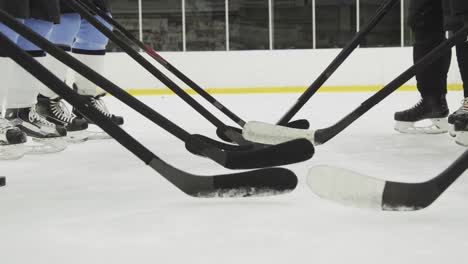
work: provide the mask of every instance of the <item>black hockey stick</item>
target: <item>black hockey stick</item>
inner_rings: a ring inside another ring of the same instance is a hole
[[[74,0],[64,1],[71,8],[78,13],[91,24],[124,51],[133,59],[170,89],[172,91],[180,97],[180,98],[194,109],[217,128],[219,132],[223,134],[232,141],[242,145],[250,145],[255,144],[244,139],[241,134],[227,126],[219,119],[205,108],[181,88],[160,71],[151,63],[124,41],[99,21],[80,3]],[[258,147],[262,147],[257,144]]]
[[[468,33],[468,26],[465,26],[447,40],[443,42],[407,70],[384,87],[378,92],[365,101],[353,111],[332,126],[314,131],[315,130],[303,130],[286,128],[258,122],[253,122],[246,124],[243,133],[246,138],[257,142],[261,142],[270,144],[274,143],[278,143],[296,138],[307,138],[311,141],[317,144],[321,144],[326,143],[344,130],[371,109],[416,75],[417,72],[423,70],[433,63],[446,52],[450,50],[457,43],[465,40]]]
[[[297,185],[297,178],[292,171],[281,168],[273,168],[257,170],[243,173],[211,176],[201,176],[187,173],[172,166],[162,160],[118,126],[111,121],[98,111],[91,106],[85,99],[80,96],[23,50],[18,47],[5,36],[0,33],[0,47],[9,57],[56,93],[87,116],[95,123],[124,147],[160,174],[178,188],[187,194],[194,197],[239,197],[273,195],[289,192],[293,190]]]
[[[428,207],[440,197],[468,168],[468,151],[467,151],[445,170],[437,176],[429,181],[418,183],[407,183],[387,181],[373,177],[366,176],[355,172],[343,169],[331,167],[321,166],[313,168],[309,171],[308,180],[308,184],[312,191],[323,198],[356,207],[367,208],[389,211],[407,211],[420,210]]]
[[[246,123],[245,121],[217,100],[196,83],[157,53],[157,52],[148,45],[145,44],[137,38],[123,26],[111,17],[104,11],[99,8],[93,3],[88,0],[78,0],[83,4],[84,4],[108,23],[118,30],[113,32],[120,35],[123,34],[121,38],[130,40],[160,64],[172,73],[205,99],[242,128]],[[288,127],[305,129],[309,128],[309,122],[303,119],[294,121],[285,125]],[[219,133],[218,136],[220,136],[223,140],[230,141],[230,139],[225,137],[224,133]],[[241,129],[234,128],[230,128],[241,134]]]
[[[400,0],[386,0],[380,7],[374,17],[369,22],[351,41],[339,54],[315,81],[307,89],[299,98],[296,102],[276,124],[281,125],[288,123],[324,84],[344,62],[351,54],[356,49],[369,33],[384,18],[386,14],[392,10]]]
[[[221,143],[200,135],[192,135],[187,132],[113,83],[103,77],[85,65],[28,28],[0,10],[0,21],[36,45],[103,89],[112,94],[118,99],[156,124],[186,143],[186,148],[193,153],[199,155],[203,155],[213,160],[224,167],[232,169],[246,169],[284,165],[303,161],[309,159],[313,156],[314,150],[313,145],[305,139],[295,140],[284,144],[255,149],[250,149],[240,146],[235,146]]]

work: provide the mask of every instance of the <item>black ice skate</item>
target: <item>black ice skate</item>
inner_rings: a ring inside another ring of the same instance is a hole
[[[27,135],[18,128],[13,126],[9,121],[1,117],[0,118],[0,160],[11,160],[18,159],[24,156],[27,150],[23,145],[27,140]]]
[[[421,134],[439,134],[448,132],[448,127],[447,116],[449,115],[449,111],[445,97],[446,96],[438,97],[427,96],[422,98],[415,106],[407,110],[395,113],[395,122],[396,120],[395,130],[402,133]],[[416,123],[425,120],[429,120],[432,124],[428,126],[416,126]]]
[[[110,113],[105,104],[102,98],[106,94],[99,94],[101,95],[94,96],[80,95],[82,96],[87,100],[90,102],[91,106],[92,106],[102,114],[111,120],[114,124],[119,125],[119,126],[124,124],[124,118]],[[88,134],[89,139],[110,139],[111,137],[104,132],[93,132],[89,131],[89,136]],[[82,118],[86,118],[89,124],[94,124],[91,120],[82,114],[76,109],[73,109],[73,114],[74,114],[78,117]]]
[[[454,130],[454,126],[455,122],[459,121],[463,122],[466,120],[468,120],[468,97],[462,101],[461,106],[459,109],[449,116],[448,121],[448,122],[451,126],[450,135],[454,137],[456,136],[456,134]]]
[[[457,144],[468,147],[468,119],[464,119],[466,120],[455,121],[454,125],[454,129],[456,137],[455,141],[456,141]]]
[[[67,134],[66,129],[62,126],[58,126],[46,120],[46,118],[38,113],[36,112],[35,106],[31,108],[7,109],[5,117],[14,125],[19,128],[28,136],[32,138],[36,142],[41,144],[29,146],[28,154],[43,154],[60,152],[65,149],[67,145],[64,138]]]
[[[57,125],[65,127],[67,131],[67,141],[71,143],[78,143],[86,141],[88,138],[84,132],[88,127],[88,122],[83,118],[79,118],[75,115],[70,112],[67,107],[63,101],[60,97],[53,99],[40,95],[38,97],[38,102],[36,106],[36,111],[40,114],[46,118],[46,120]]]

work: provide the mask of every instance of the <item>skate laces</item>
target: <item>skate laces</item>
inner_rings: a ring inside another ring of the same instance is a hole
[[[101,98],[105,95],[99,95],[95,97],[93,97],[92,96],[91,101],[94,107],[100,112],[104,115],[109,118],[112,118],[113,115],[111,114],[110,113],[105,104],[103,100]]]
[[[41,124],[47,126],[54,127],[56,126],[52,123],[46,120],[46,118],[38,113],[37,112],[34,106],[30,109],[29,118],[30,122],[32,122],[36,121]]]
[[[59,97],[58,99],[50,101],[52,113],[58,117],[58,118],[67,123],[72,123],[72,122],[76,117],[75,115],[70,112],[64,103]]]
[[[424,99],[420,99],[414,106],[407,110],[408,111],[416,110],[417,109],[423,105],[424,101]]]
[[[464,99],[461,102],[462,106],[460,107],[460,111],[464,113],[468,113],[468,97]]]

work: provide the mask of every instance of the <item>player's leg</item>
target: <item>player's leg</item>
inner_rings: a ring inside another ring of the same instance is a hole
[[[41,115],[45,116],[48,121],[65,127],[69,133],[69,137],[79,142],[85,140],[78,133],[88,128],[88,124],[85,119],[77,117],[69,111],[66,105],[62,99],[47,87],[46,89],[40,89],[38,99],[37,110]],[[80,27],[81,19],[78,14],[61,14],[60,24],[55,24],[50,35],[50,41],[52,42],[66,51],[71,51],[71,46]],[[51,56],[47,56],[46,64],[47,64],[49,70],[62,80],[65,81],[67,73],[68,67],[58,60]]]
[[[0,159],[8,159],[21,157],[23,153],[16,155],[13,148],[7,147],[22,144],[26,142],[26,134],[6,119],[0,114]],[[2,74],[2,82],[0,86],[0,113],[3,113],[7,103],[8,97],[9,87],[15,80],[11,78],[12,72],[16,64],[10,59],[0,49],[0,71]],[[7,27],[4,24],[0,23],[0,32],[11,40],[16,43],[18,38],[18,34]]]
[[[81,26],[72,48],[72,51],[79,60],[91,68],[99,73],[104,73],[104,62],[106,51],[106,47],[108,43],[108,39],[86,20],[82,20]],[[99,87],[85,78],[78,74],[76,74],[74,86],[78,93],[88,99],[92,106],[93,106],[103,114],[113,121],[116,125],[122,125],[124,121],[123,117],[114,115],[110,113],[103,100],[106,93]],[[101,18],[97,17],[101,22],[110,28],[112,27]],[[82,116],[78,111],[74,111],[75,115]]]
[[[468,40],[461,42],[456,45],[456,49],[457,59],[463,83],[464,93],[464,98],[459,109],[449,116],[449,123],[453,125],[457,120],[463,121],[464,119],[468,119]],[[457,2],[458,1],[454,1],[451,7],[454,9],[447,11],[450,12],[451,21],[456,21],[456,23],[452,23],[452,28],[450,28],[451,31],[455,31],[460,29],[463,25],[463,15],[459,12],[463,12],[463,8],[467,5],[465,1],[461,2],[463,6],[459,7],[456,6]]]
[[[48,121],[36,111],[36,107],[38,88],[43,85],[31,75],[17,65],[13,72],[12,76],[15,81],[11,85],[6,103],[5,116],[23,130],[27,135],[37,139],[46,139],[62,137],[66,135],[66,131],[64,127],[56,125]],[[45,37],[50,33],[53,24],[52,22],[36,19],[25,19],[25,24],[36,32]],[[39,61],[43,63],[46,55],[41,49],[20,36],[16,44],[28,52]]]
[[[446,117],[450,114],[445,97],[447,92],[447,75],[450,64],[451,54],[447,51],[441,58],[431,65],[425,70],[417,73],[416,77],[418,89],[422,98],[416,105],[407,110],[395,113],[395,119],[397,122],[395,129],[400,132],[407,133],[444,133],[448,131],[448,126]],[[415,41],[413,51],[414,61],[416,62],[423,57],[439,44],[446,39],[443,22],[443,13],[441,0],[412,0],[410,3],[410,12],[409,23],[415,35]],[[416,127],[415,123],[423,120],[430,120],[432,125],[425,127]]]
[[[468,146],[468,38],[467,41],[458,44],[456,48],[457,50],[457,58],[463,82],[464,90],[464,99],[461,106],[459,110],[452,114],[450,120],[454,124],[454,128],[457,137],[456,142],[461,145]],[[463,25],[468,25],[468,1],[462,0],[453,0],[452,3],[453,8],[453,12],[463,23]]]

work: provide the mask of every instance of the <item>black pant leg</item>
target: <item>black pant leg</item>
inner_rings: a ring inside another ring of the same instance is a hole
[[[31,18],[34,18],[52,22],[57,23],[61,22],[60,21],[60,13],[59,0],[32,0],[30,2],[31,14]]]
[[[426,55],[442,42],[446,40],[444,26],[444,17],[442,5],[442,0],[411,0],[410,5],[410,13],[409,22],[410,26],[414,32],[415,40],[413,50],[413,60],[416,62]],[[451,57],[451,52],[446,52],[442,57],[425,69],[417,72],[416,77],[418,89],[422,96],[441,96],[447,94],[447,78]]]
[[[0,9],[17,18],[29,18],[30,16],[30,1],[28,0],[13,0],[15,1],[9,0],[0,0]]]

